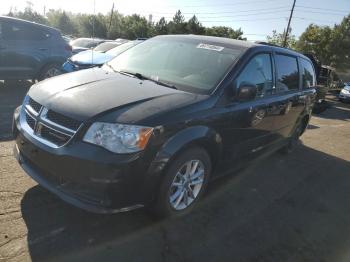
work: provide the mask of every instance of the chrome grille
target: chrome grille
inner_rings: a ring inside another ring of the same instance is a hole
[[[81,122],[65,116],[59,113],[49,110],[47,113],[46,118],[51,121],[59,125],[61,125],[72,130],[76,131],[79,127],[81,124]]]
[[[46,126],[42,126],[40,132],[40,136],[45,139],[59,146],[63,146],[65,144],[70,140],[71,136],[68,135],[57,131],[53,129]]]
[[[41,109],[42,105],[37,102],[31,98],[30,97],[28,103],[31,108],[37,113],[39,113]]]
[[[28,97],[26,97],[21,115],[21,121],[25,122],[25,125],[23,125],[28,132],[42,142],[52,147],[60,147],[68,143],[78,130],[81,125],[81,122],[56,112],[48,109],[32,99]]]
[[[34,130],[35,126],[35,124],[36,120],[28,114],[26,114],[26,120],[29,126]]]

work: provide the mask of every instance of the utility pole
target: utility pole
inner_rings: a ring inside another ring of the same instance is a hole
[[[283,47],[286,47],[288,35],[291,21],[293,14],[296,1],[297,0],[294,0],[293,4],[289,18],[287,28],[285,34],[283,45]]]
[[[112,21],[114,9],[114,1],[112,7],[111,12],[109,24],[108,31],[110,31]]]

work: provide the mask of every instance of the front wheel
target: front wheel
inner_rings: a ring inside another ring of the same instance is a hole
[[[205,190],[209,180],[211,169],[211,164],[210,157],[204,149],[195,147],[197,148],[191,148],[185,151],[175,159],[173,161],[170,165],[161,184],[155,208],[156,214],[164,217],[168,216],[181,215],[190,211],[202,196]]]

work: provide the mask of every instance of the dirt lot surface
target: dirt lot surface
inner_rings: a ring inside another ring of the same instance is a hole
[[[350,261],[350,105],[338,103],[334,96],[329,96],[330,107],[326,112],[313,117],[308,129],[302,138],[302,143],[295,152],[287,156],[283,156],[276,153],[254,164],[231,177],[222,179],[211,186],[206,198],[194,212],[184,218],[158,221],[154,219],[142,210],[114,215],[96,215],[85,212],[66,204],[38,185],[21,170],[12,155],[13,142],[10,133],[12,113],[16,105],[20,104],[29,83],[15,83],[11,86],[4,86],[0,81],[0,261],[279,261]]]

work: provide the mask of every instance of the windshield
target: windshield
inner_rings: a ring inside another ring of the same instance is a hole
[[[94,48],[94,51],[101,52],[103,53],[112,49],[120,45],[120,43],[116,42],[105,42],[103,43],[102,43],[98,45]]]
[[[224,47],[218,44],[216,45],[199,42],[198,40],[186,39],[153,38],[142,43],[124,52],[112,60],[109,64],[114,70],[135,73],[139,73],[147,77],[174,85],[181,90],[197,93],[208,94],[213,90],[223,77],[233,63],[242,52],[241,50]]]
[[[126,43],[125,43],[118,46],[106,52],[108,54],[115,56],[117,56],[128,49],[136,45],[142,41],[131,41]]]
[[[73,40],[70,45],[73,46],[79,47],[90,48],[96,46],[100,41],[95,40],[91,39],[75,39],[77,40]]]

